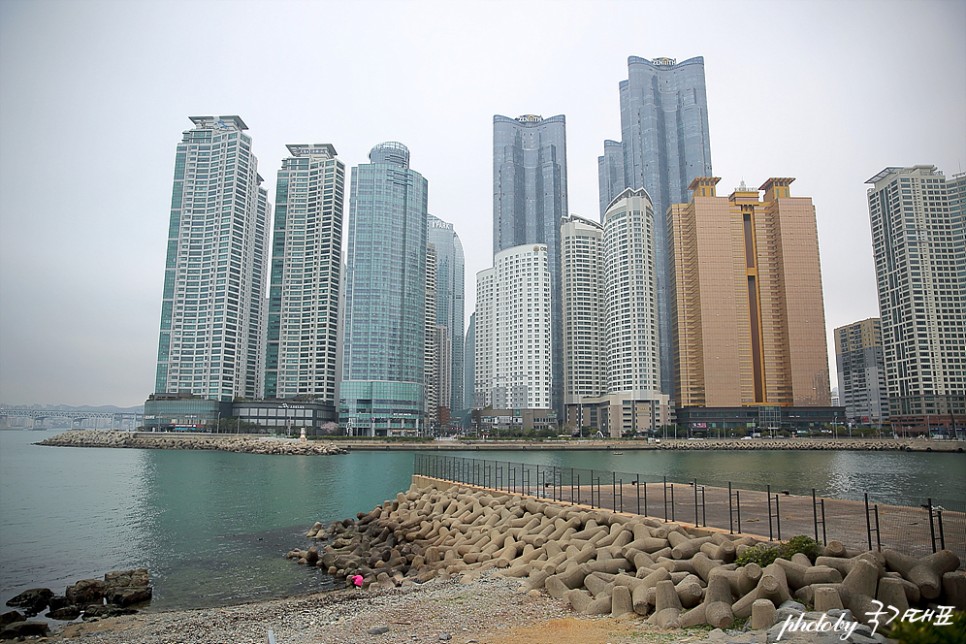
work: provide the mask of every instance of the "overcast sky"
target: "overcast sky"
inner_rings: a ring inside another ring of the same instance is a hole
[[[0,402],[138,405],[153,389],[175,147],[193,114],[238,114],[245,120],[273,204],[275,176],[288,143],[331,142],[348,167],[365,162],[374,143],[398,139],[411,149],[411,166],[428,178],[430,212],[454,224],[466,250],[467,314],[473,310],[476,272],[490,266],[492,257],[492,116],[566,114],[570,211],[594,218],[598,216],[597,158],[605,138],[620,139],[619,88],[629,56],[705,57],[713,168],[725,196],[743,180],[756,187],[770,176],[796,176],[791,194],[812,197],[817,208],[828,329],[878,315],[864,182],[887,165],[935,164],[949,176],[966,168],[966,6],[962,0],[791,2],[307,2],[0,0]]]

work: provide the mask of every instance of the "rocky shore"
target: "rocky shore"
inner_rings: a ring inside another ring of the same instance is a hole
[[[138,569],[107,572],[102,579],[83,579],[67,587],[63,595],[58,595],[48,588],[35,588],[26,590],[7,601],[6,605],[17,609],[0,614],[0,640],[16,639],[28,636],[45,636],[49,634],[48,622],[29,619],[45,611],[45,620],[73,621],[83,616],[84,621],[136,613],[138,609],[151,600],[153,593],[147,568]]]
[[[200,450],[215,450],[244,453],[286,455],[324,455],[345,454],[349,450],[333,444],[284,438],[235,436],[229,435],[161,434],[134,433],[119,431],[74,430],[65,432],[37,443],[46,446],[71,447],[98,447],[121,448]]]

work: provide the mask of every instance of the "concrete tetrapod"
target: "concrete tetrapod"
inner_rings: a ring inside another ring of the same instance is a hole
[[[966,580],[953,553],[941,553],[918,559],[895,553],[852,553],[831,543],[813,565],[803,554],[777,560],[764,569],[752,562],[738,568],[732,557],[756,542],[748,537],[737,537],[642,517],[628,516],[420,479],[410,490],[355,518],[313,527],[306,533],[317,542],[312,548],[294,550],[288,555],[306,565],[316,565],[336,577],[362,574],[364,587],[386,589],[488,569],[500,569],[503,576],[519,578],[523,592],[543,590],[583,613],[621,615],[631,611],[663,626],[708,624],[725,629],[737,617],[750,617],[756,625],[769,621],[767,603],[779,607],[792,593],[823,610],[845,606],[860,618],[874,598],[897,605],[922,606],[921,600],[960,605],[966,590]]]

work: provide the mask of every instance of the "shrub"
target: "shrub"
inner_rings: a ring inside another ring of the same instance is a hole
[[[820,551],[819,544],[813,539],[804,535],[798,535],[784,543],[775,545],[762,543],[747,549],[736,558],[736,565],[741,566],[754,562],[764,567],[774,562],[777,558],[790,559],[794,554],[799,553],[806,555],[813,564]]]
[[[888,634],[889,639],[897,640],[902,644],[962,644],[966,639],[966,612],[954,611],[949,624],[938,625],[931,621],[927,622],[919,622],[899,621],[893,622],[892,627]]]

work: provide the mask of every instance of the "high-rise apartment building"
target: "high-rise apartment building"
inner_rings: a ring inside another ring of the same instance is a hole
[[[345,169],[332,144],[294,144],[287,146],[291,156],[283,160],[277,176],[269,294],[264,393],[266,398],[292,398],[309,399],[331,404],[334,411],[340,366],[340,300],[342,257],[342,228]]]
[[[834,338],[840,402],[846,409],[846,417],[854,423],[879,424],[888,417],[888,401],[885,378],[880,318],[871,318],[834,329]]]
[[[619,437],[627,433],[653,431],[669,422],[668,396],[659,392],[659,362],[655,274],[653,210],[647,191],[626,189],[612,201],[601,225],[572,215],[561,226],[562,254],[565,395],[568,427],[598,431],[612,437]]]
[[[470,316],[467,328],[464,345],[464,373],[463,371],[464,393],[463,410],[466,411],[481,406],[476,403],[475,375],[476,315],[474,311]]]
[[[655,239],[661,359],[662,365],[661,388],[666,394],[673,391],[671,327],[671,301],[668,288],[669,279],[668,236],[665,221],[666,210],[672,204],[689,202],[689,184],[694,178],[712,175],[707,100],[703,57],[696,57],[679,62],[670,58],[646,59],[632,56],[628,60],[628,80],[619,82],[622,141],[605,141],[603,155],[598,159],[601,217],[614,198],[627,188],[646,189],[652,201],[655,215]]]
[[[514,119],[498,115],[494,119],[493,253],[528,244],[541,244],[547,247],[552,292],[553,402],[554,409],[562,410],[562,330],[559,238],[561,221],[568,213],[568,202],[565,117],[561,115],[545,118],[534,115],[525,115]]]
[[[601,224],[570,214],[561,227],[561,275],[563,299],[562,306],[564,349],[563,357],[564,401],[567,408],[604,395],[607,391],[606,310],[604,286],[603,231]]]
[[[427,242],[435,247],[437,265],[436,272],[436,302],[435,324],[445,329],[446,339],[440,349],[440,356],[444,352],[449,358],[440,365],[441,394],[438,406],[446,409],[446,415],[455,414],[463,410],[463,389],[465,314],[465,262],[462,244],[452,225],[430,214],[428,220]]]
[[[607,373],[608,389],[610,393],[630,393],[638,397],[654,397],[660,390],[660,360],[658,344],[658,326],[656,286],[655,218],[650,198],[644,189],[627,189],[616,198],[604,214],[603,254],[605,304],[608,318],[605,332],[608,364]]]
[[[966,251],[965,200],[966,176],[960,175],[949,181],[935,166],[917,165],[912,167],[888,167],[869,180],[868,196],[882,333],[890,418],[894,433],[966,426]]]
[[[542,244],[528,244],[500,251],[494,257],[494,266],[477,274],[477,294],[475,356],[476,397],[478,406],[496,412],[496,417],[509,416],[523,418],[522,410],[540,410],[545,419],[551,407],[551,291],[548,247]]]
[[[370,163],[352,168],[345,290],[345,324],[343,370],[340,392],[340,422],[355,434],[378,435],[416,434],[424,429],[425,398],[424,363],[427,205],[427,180],[409,167],[409,150],[402,143],[386,142],[374,147],[369,154]]]
[[[689,185],[694,195],[689,203],[671,205],[666,222],[671,235],[674,338],[674,366],[678,387],[674,398],[678,406],[678,420],[694,428],[708,429],[707,422],[743,427],[751,420],[768,430],[779,429],[782,422],[798,426],[833,421],[835,412],[831,409],[824,309],[815,210],[810,198],[790,196],[791,178],[771,178],[757,190],[739,187],[728,197],[716,196],[717,177],[698,177]],[[744,418],[749,410],[758,417]]]
[[[237,397],[257,398],[261,393],[263,322],[263,298],[266,272],[265,251],[268,210],[267,194],[261,183],[246,124],[237,116],[190,116],[195,128],[185,131],[176,151],[161,318],[155,393],[188,393],[211,400],[230,401]]]

